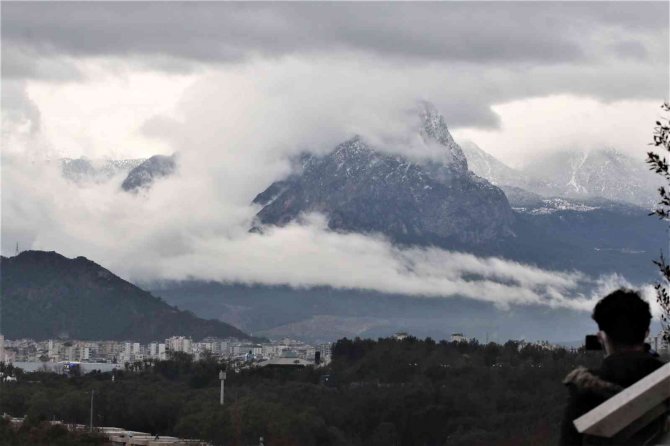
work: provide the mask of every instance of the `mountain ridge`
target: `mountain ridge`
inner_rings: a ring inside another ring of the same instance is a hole
[[[234,327],[219,321],[201,319],[188,312],[170,306],[161,299],[122,279],[96,263],[84,257],[68,258],[53,251],[24,251],[16,256],[0,258],[0,282],[2,286],[2,329],[8,338],[23,338],[44,339],[61,337],[88,340],[106,339],[113,340],[134,340],[144,342],[163,339],[176,335],[192,336],[199,339],[208,336],[250,338],[251,337]]]
[[[467,140],[460,142],[470,167],[475,174],[487,179],[505,191],[509,198],[519,197],[522,191],[548,198],[585,199],[603,199],[628,203],[649,209],[657,203],[656,189],[662,184],[662,179],[650,171],[642,160],[637,160],[612,148],[563,151],[544,156],[519,169],[513,168],[479,147],[476,143]]]
[[[128,174],[122,183],[121,188],[127,192],[139,192],[140,190],[149,188],[157,179],[172,175],[176,170],[176,155],[174,154],[169,156],[165,155],[155,155],[145,160],[128,172]]]
[[[142,158],[134,159],[100,159],[78,158],[61,158],[56,161],[60,164],[62,174],[65,178],[78,184],[97,183],[103,183],[110,180],[117,175],[126,174],[146,160]]]

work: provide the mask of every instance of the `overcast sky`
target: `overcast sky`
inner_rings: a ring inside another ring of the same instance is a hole
[[[425,253],[397,251],[382,240],[363,238],[379,275],[343,283],[342,273],[324,274],[348,263],[360,239],[325,233],[318,220],[260,236],[245,233],[256,210],[248,205],[254,195],[289,172],[288,158],[304,149],[322,153],[355,133],[374,139],[407,131],[406,111],[418,99],[431,101],[440,109],[456,139],[470,139],[508,164],[517,165],[551,151],[613,147],[642,159],[661,102],[668,99],[669,63],[668,2],[302,3],[110,3],[7,3],[2,3],[2,253],[11,254],[16,239],[26,246],[92,257],[129,278],[170,278],[203,275],[210,279],[370,288],[419,294],[447,295],[460,285],[459,272],[446,272],[432,283],[433,270],[411,279],[397,273],[408,258],[427,262]],[[175,152],[181,155],[180,174],[141,197],[128,196],[110,184],[78,189],[30,161],[61,157],[134,158]],[[574,286],[572,275],[559,285],[540,275],[542,296],[503,290],[490,293],[503,299],[549,299]],[[297,273],[276,274],[268,249],[281,254]],[[319,254],[319,269],[304,268],[308,252]],[[499,267],[476,258],[490,273]],[[304,245],[296,246],[295,234],[301,234]],[[234,257],[237,265],[224,264]]]

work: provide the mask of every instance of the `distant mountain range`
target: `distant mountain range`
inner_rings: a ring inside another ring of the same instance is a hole
[[[80,184],[107,182],[116,176],[125,176],[132,170],[144,162],[144,159],[125,159],[119,160],[79,158],[75,159],[69,158],[63,158],[59,160],[63,176],[67,179]]]
[[[642,159],[634,159],[613,149],[608,149],[585,151],[567,151],[555,153],[535,161],[521,169],[513,169],[489,154],[472,142],[466,141],[461,144],[471,171],[503,189],[511,200],[519,196],[535,194],[545,198],[602,199],[625,202],[647,208],[654,206],[658,200],[656,190],[663,183],[663,179],[649,170]]]
[[[25,251],[14,257],[0,259],[0,283],[2,291],[2,301],[1,326],[3,334],[9,339],[31,338],[35,339],[64,338],[88,340],[134,340],[144,342],[164,339],[169,336],[184,335],[199,339],[209,336],[249,338],[247,334],[222,321],[201,319],[190,312],[180,310],[132,284],[123,280],[99,265],[83,257],[69,259],[55,252]]]
[[[157,179],[168,176],[174,173],[176,169],[176,155],[169,156],[163,155],[155,155],[150,158],[113,160],[106,159],[64,158],[58,160],[63,176],[67,179],[81,185],[102,183],[110,181],[117,177],[123,178],[120,185],[121,189],[127,192],[137,192],[143,189],[148,189]]]

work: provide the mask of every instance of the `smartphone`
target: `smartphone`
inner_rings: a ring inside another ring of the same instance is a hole
[[[586,335],[585,340],[585,349],[588,350],[601,350],[603,349],[597,335]]]

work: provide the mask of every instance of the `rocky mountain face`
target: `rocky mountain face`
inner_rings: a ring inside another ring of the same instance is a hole
[[[174,154],[170,156],[162,155],[155,155],[145,160],[136,167],[131,170],[121,185],[122,189],[128,192],[138,192],[139,190],[149,188],[154,181],[160,178],[168,176],[174,173],[176,169],[176,158]]]
[[[38,339],[55,338],[129,340],[144,342],[164,339],[169,336],[184,335],[199,339],[209,336],[248,338],[249,336],[232,326],[219,321],[201,319],[187,311],[181,311],[149,293],[122,279],[95,263],[83,257],[69,259],[55,252],[25,251],[14,257],[0,259],[2,302],[1,326],[5,336],[12,339],[29,338]]]
[[[471,171],[477,175],[488,180],[493,184],[499,186],[503,185],[508,186],[522,187],[527,187],[529,179],[521,172],[508,166],[482,149],[477,145],[471,141],[466,140],[459,143],[467,160],[468,166]]]
[[[69,180],[79,184],[96,183],[102,183],[108,181],[118,175],[126,175],[133,169],[140,165],[145,159],[132,159],[112,160],[110,159],[64,158],[57,161],[60,163],[63,176]]]
[[[337,146],[330,154],[321,157],[311,156],[305,158],[300,172],[283,181],[275,183],[255,198],[254,203],[263,206],[257,215],[258,225],[284,225],[305,213],[318,212],[327,215],[329,227],[334,230],[368,233],[373,232],[381,233],[396,241],[408,243],[479,244],[512,235],[513,212],[502,190],[469,171],[466,156],[450,135],[443,117],[428,104],[424,104],[420,114],[422,126],[419,132],[426,143],[437,144],[444,150],[443,161],[416,162],[398,155],[391,155],[371,146],[358,136]]]
[[[625,202],[647,208],[653,206],[657,201],[656,189],[662,184],[662,179],[648,170],[642,158],[634,159],[615,150],[609,149],[586,151],[572,151],[560,152],[540,159],[521,169],[511,168],[470,141],[461,142],[470,170],[504,190],[513,205],[524,204],[534,196],[546,198],[559,197],[574,199],[602,199]]]
[[[171,175],[176,171],[176,155],[169,156],[163,155],[155,155],[146,159],[123,159],[119,160],[111,159],[64,158],[57,161],[60,165],[64,177],[69,180],[81,185],[106,183],[119,175],[122,179],[121,188],[128,192],[137,192],[144,189],[148,189],[157,179]]]

